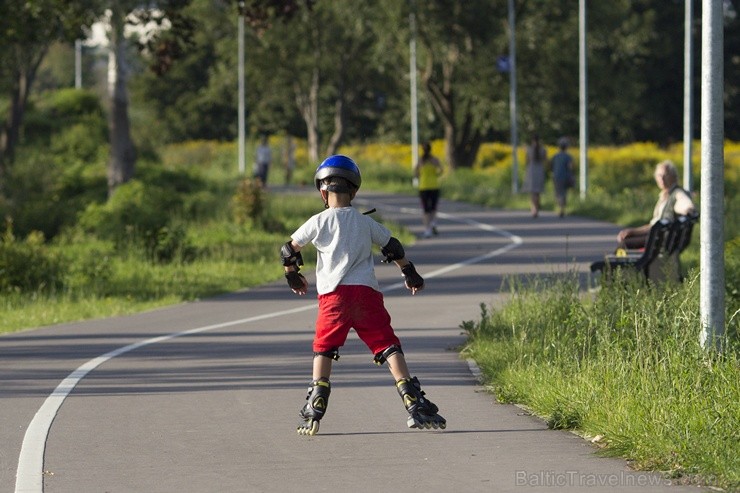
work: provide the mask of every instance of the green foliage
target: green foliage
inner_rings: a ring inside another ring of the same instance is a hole
[[[727,305],[733,307],[740,307],[740,236],[736,236],[726,243],[724,256],[725,260],[725,281],[727,296]],[[739,316],[736,312],[734,315]]]
[[[262,187],[257,180],[249,179],[243,179],[238,183],[236,192],[232,197],[231,201],[232,213],[237,224],[244,225],[249,223],[253,223],[261,219],[265,210],[265,195]]]
[[[51,247],[58,252],[65,266],[65,275],[63,283],[64,291],[68,293],[80,293],[86,296],[105,296],[109,290],[109,284],[113,277],[113,265],[115,257],[115,251],[111,243],[100,241],[90,237],[66,237],[60,239],[59,243]]]
[[[5,232],[0,240],[0,293],[11,292],[34,293],[52,289],[60,285],[63,272],[59,259],[45,248],[43,234],[36,232],[30,234],[22,241],[15,237],[12,230],[12,222],[8,221]]]
[[[157,262],[192,261],[197,253],[188,240],[184,224],[174,224],[173,217],[177,217],[182,209],[181,193],[176,189],[184,183],[175,182],[171,188],[136,180],[132,180],[118,188],[112,197],[105,204],[90,204],[80,217],[80,226],[102,239],[113,241],[121,249],[142,248],[147,258]],[[185,186],[190,182],[185,179]]]
[[[4,206],[0,202],[0,213],[12,217],[16,233],[23,236],[34,230],[42,231],[46,238],[53,238],[65,227],[75,223],[77,215],[90,201],[103,201],[107,193],[105,170],[105,161],[107,153],[105,122],[98,98],[89,92],[66,89],[41,95],[27,117],[25,145],[18,150],[15,163],[5,174],[3,191],[7,199]]]
[[[151,235],[169,223],[169,210],[177,205],[179,199],[174,193],[157,186],[146,184],[138,180],[133,180],[118,188],[112,197],[105,204],[90,204],[80,218],[80,226],[104,239],[112,240],[118,243],[124,243],[133,235]]]
[[[107,140],[107,127],[103,110],[98,96],[93,91],[66,88],[39,94],[33,99],[24,119],[25,137],[25,142],[41,142],[48,143],[53,136],[57,136],[59,141],[65,141],[55,134],[62,133],[71,126],[79,124],[86,128],[87,135],[86,143],[78,137],[75,140],[75,145],[85,144],[99,146]],[[81,159],[84,156],[75,156]]]

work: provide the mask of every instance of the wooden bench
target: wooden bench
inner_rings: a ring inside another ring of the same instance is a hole
[[[679,260],[679,256],[690,244],[694,224],[698,221],[698,213],[693,213],[685,216],[678,216],[674,221],[660,220],[651,227],[644,249],[637,251],[628,251],[624,256],[618,256],[614,254],[606,255],[604,259],[591,264],[590,269],[592,274],[600,273],[608,278],[614,269],[629,268],[642,274],[646,280],[672,280],[681,282],[683,278]]]

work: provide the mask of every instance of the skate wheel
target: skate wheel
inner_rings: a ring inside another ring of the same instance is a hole
[[[316,435],[319,429],[319,421],[315,420],[311,420],[298,426],[297,431],[298,435],[303,435],[312,436]]]

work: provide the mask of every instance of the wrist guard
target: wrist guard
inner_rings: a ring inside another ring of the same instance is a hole
[[[410,288],[414,288],[421,289],[424,285],[424,279],[419,275],[414,266],[413,263],[410,262],[402,268],[401,271],[405,279],[406,285]]]
[[[306,281],[304,276],[296,271],[290,271],[285,273],[285,276],[289,285],[291,289],[298,290],[302,289],[306,285]]]
[[[291,266],[295,267],[297,273],[300,269],[300,266],[303,265],[303,261],[301,253],[294,250],[290,242],[286,242],[281,248],[281,255],[282,265],[285,267]]]
[[[397,260],[403,259],[405,256],[405,252],[403,247],[399,240],[395,237],[391,237],[387,244],[381,248],[381,254],[385,256],[385,259],[380,262],[390,263]]]

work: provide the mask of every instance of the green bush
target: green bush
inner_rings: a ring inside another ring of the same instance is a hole
[[[84,293],[91,292],[97,295],[107,295],[107,284],[112,279],[113,273],[112,263],[114,251],[97,247],[89,248],[83,248],[69,245],[65,250],[66,271],[64,281],[64,287],[69,291],[80,291]]]
[[[47,109],[53,117],[61,120],[77,118],[82,116],[94,114],[103,117],[103,112],[99,97],[93,90],[83,90],[72,88],[65,88],[51,92],[44,102],[38,105],[40,110]]]
[[[92,91],[67,88],[61,90],[45,92],[34,100],[30,102],[24,120],[24,133],[27,144],[33,142],[41,142],[48,143],[52,135],[85,120],[93,124],[92,131],[96,132],[107,127],[99,97]]]
[[[60,286],[63,276],[63,271],[61,263],[57,257],[48,253],[44,246],[43,234],[36,232],[29,234],[24,241],[17,240],[12,231],[12,224],[8,223],[5,233],[0,240],[0,292],[35,292],[51,290]]]
[[[51,136],[50,151],[55,158],[54,161],[64,168],[74,164],[93,164],[100,165],[104,163],[107,157],[108,149],[106,127],[101,125],[97,120],[90,118],[84,118],[78,122],[66,126]]]
[[[241,225],[257,223],[262,217],[265,210],[266,197],[263,189],[256,180],[248,179],[244,179],[239,182],[236,191],[231,200],[232,213],[235,221]]]
[[[4,177],[4,192],[8,198],[3,213],[13,218],[15,231],[21,236],[29,234],[33,230],[41,231],[46,238],[53,238],[66,226],[74,224],[77,214],[92,200],[104,200],[107,189],[105,174],[107,151],[107,128],[97,96],[87,91],[63,90],[43,94],[27,113],[22,145],[18,149],[15,161]]]
[[[147,252],[153,253],[157,248],[161,231],[169,226],[174,212],[180,211],[181,206],[180,197],[173,190],[147,184],[135,179],[119,187],[105,204],[91,203],[80,217],[79,225],[87,231],[95,234],[102,239],[111,240],[121,247],[133,246],[137,243],[145,248]]]
[[[168,263],[176,261],[183,263],[192,262],[197,256],[197,250],[191,243],[187,237],[187,232],[183,225],[178,224],[174,226],[165,226],[159,229],[150,237],[146,239],[147,254],[150,259],[162,263]]]

